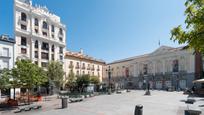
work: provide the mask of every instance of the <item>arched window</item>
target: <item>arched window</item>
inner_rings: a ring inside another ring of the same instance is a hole
[[[22,12],[21,15],[21,19],[22,21],[26,21],[27,17],[25,13]]]
[[[53,44],[52,46],[52,51],[53,53],[55,48]]]
[[[63,35],[63,31],[61,27],[59,32],[62,36]]]
[[[51,31],[54,32],[55,30],[55,28],[53,24],[51,27]]]
[[[48,26],[46,22],[44,20],[43,23],[43,27],[44,29],[48,29]]]
[[[36,40],[35,43],[35,48],[38,48],[38,40]]]
[[[38,20],[39,19],[35,18],[35,26],[36,26],[40,25],[38,24]]]

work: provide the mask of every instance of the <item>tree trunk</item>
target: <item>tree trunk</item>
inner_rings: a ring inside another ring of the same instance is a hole
[[[15,92],[16,92],[14,87],[14,100],[16,99],[16,93]]]
[[[30,92],[30,88],[28,88],[27,91],[28,100],[28,104],[30,104],[30,94],[29,96]]]

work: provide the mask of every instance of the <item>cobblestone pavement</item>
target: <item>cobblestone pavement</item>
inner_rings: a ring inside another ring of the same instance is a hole
[[[151,91],[151,96],[144,96],[145,91],[140,91],[136,90],[138,91],[125,92],[121,94],[104,95],[83,99],[85,100],[81,102],[71,103],[68,104],[68,108],[64,109],[60,109],[61,105],[61,100],[56,98],[55,96],[51,97],[46,101],[40,102],[40,104],[44,107],[40,110],[18,113],[15,115],[70,115],[134,115],[134,113],[135,105],[140,104],[144,105],[143,106],[143,115],[184,115],[184,110],[187,109],[187,106],[190,108],[192,107],[195,108],[202,110],[202,115],[204,115],[204,107],[199,107],[199,105],[204,105],[204,98],[200,98],[194,97],[196,101],[193,105],[186,105],[183,101],[187,99],[188,97],[187,95],[183,95],[182,92],[176,92],[156,91]],[[5,112],[0,113],[3,115],[14,115],[13,111],[9,111]]]

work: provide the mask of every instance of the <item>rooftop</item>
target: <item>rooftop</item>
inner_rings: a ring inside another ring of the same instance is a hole
[[[1,35],[0,37],[0,41],[8,42],[11,43],[15,43],[15,40],[11,38],[7,35]]]

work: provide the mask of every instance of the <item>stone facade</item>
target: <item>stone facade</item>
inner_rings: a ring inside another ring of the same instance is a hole
[[[193,53],[193,51],[187,50],[182,47],[174,48],[166,46],[162,46],[159,48],[151,53],[139,56],[137,56],[121,60],[116,61],[108,64],[106,68],[111,68],[111,77],[110,81],[117,86],[127,87],[134,88],[142,89],[148,83],[150,84],[150,88],[159,89],[166,89],[170,87],[174,88],[175,89],[180,89],[191,88],[192,86],[192,82],[195,78],[195,56]],[[106,73],[106,77],[104,79],[106,82],[108,79],[108,75],[106,71],[103,72]]]

